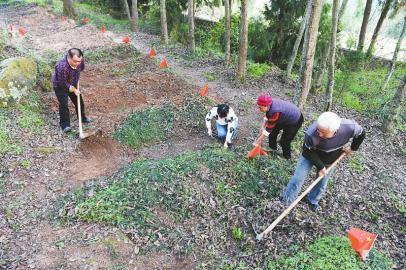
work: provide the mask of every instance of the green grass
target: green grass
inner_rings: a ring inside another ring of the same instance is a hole
[[[406,65],[398,65],[395,70],[395,72],[392,76],[387,88],[386,88],[385,92],[380,91],[386,75],[389,72],[387,68],[382,67],[371,69],[348,70],[348,71],[337,70],[335,80],[335,94],[341,101],[344,106],[354,109],[364,114],[377,116],[381,119],[383,119],[387,116],[388,112],[386,105],[391,99],[392,101],[395,92],[400,83],[400,79],[406,72]],[[401,119],[400,124],[404,123],[406,118],[405,109],[401,114]]]
[[[225,213],[237,204],[246,207],[259,205],[262,201],[275,197],[282,189],[291,174],[292,164],[288,161],[276,159],[271,161],[266,158],[250,161],[245,158],[247,147],[236,148],[235,152],[225,150],[218,146],[198,151],[184,153],[173,158],[158,160],[141,160],[136,162],[110,179],[107,184],[101,184],[82,188],[69,195],[63,200],[64,205],[60,211],[62,220],[66,221],[79,220],[125,226],[136,227],[143,231],[153,228],[157,228],[162,225],[154,214],[152,209],[163,209],[171,219],[177,222],[181,222],[193,215],[204,213],[211,215],[218,215],[207,205],[202,205],[196,198],[202,196],[194,186],[198,185],[205,188],[218,203],[216,210]],[[66,211],[65,206],[76,208],[74,212]],[[212,173],[209,178],[204,177],[206,170]]]
[[[361,261],[359,257],[351,247],[349,241],[346,237],[323,237],[310,244],[306,250],[300,250],[289,256],[285,256],[273,261],[269,261],[267,265],[268,270],[286,270],[290,269],[317,270],[334,270],[338,269],[347,270],[362,270],[366,269],[373,270],[380,270],[391,269],[392,262],[381,253],[373,249],[370,254],[368,259],[365,263]]]
[[[365,169],[365,160],[362,154],[358,153],[353,153],[350,158],[349,161],[349,165],[350,169],[359,173],[364,171]]]
[[[247,65],[247,74],[248,74],[256,79],[259,79],[263,77],[271,68],[268,64],[262,63],[254,63],[249,61]]]
[[[11,117],[9,112],[5,110],[1,109],[3,110],[0,110],[0,155],[3,154],[11,153],[16,154],[21,154],[23,150],[22,149],[15,141],[11,132]]]
[[[140,52],[135,49],[135,47],[126,45],[127,44],[120,44],[111,48],[97,48],[91,51],[85,53],[86,60],[92,63],[109,62],[113,61],[111,59],[125,60],[129,60],[131,58],[135,58],[139,56]]]
[[[116,139],[129,145],[134,148],[138,148],[148,143],[158,141],[165,139],[168,132],[173,128],[174,120],[174,108],[170,105],[166,105],[160,108],[148,108],[140,112],[134,113],[127,117],[120,129],[115,132],[113,136]]]
[[[237,240],[244,240],[245,236],[241,228],[233,227],[231,230],[231,234],[234,239]]]

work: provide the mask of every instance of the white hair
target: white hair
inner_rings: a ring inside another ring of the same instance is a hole
[[[332,132],[336,132],[339,128],[341,123],[341,118],[336,114],[332,112],[324,112],[318,117],[317,122],[318,127],[324,128],[327,129]]]

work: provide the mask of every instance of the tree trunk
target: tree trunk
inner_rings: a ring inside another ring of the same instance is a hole
[[[230,61],[231,49],[231,13],[230,4],[229,0],[224,0],[225,14],[225,61],[226,65],[229,65]]]
[[[169,40],[168,35],[167,23],[166,10],[166,5],[165,0],[160,0],[160,8],[161,26],[161,39],[165,45],[168,45]]]
[[[131,22],[131,28],[132,32],[138,32],[138,5],[137,0],[132,0],[131,15],[131,19],[130,24]]]
[[[314,0],[312,3],[311,13],[309,18],[308,25],[305,35],[302,53],[302,58],[301,63],[300,74],[296,84],[295,99],[296,104],[302,109],[306,102],[307,96],[308,95],[311,83],[314,58],[317,40],[318,30],[321,13],[323,2],[323,0]]]
[[[338,24],[340,23],[340,19],[341,19],[345,11],[346,7],[348,3],[348,0],[343,0],[342,4],[341,5],[340,10],[338,14]]]
[[[127,0],[121,0],[124,7],[126,11],[127,16],[130,23],[130,27],[132,32],[137,32],[138,30],[138,13],[137,0],[131,0],[131,11],[130,9]]]
[[[332,19],[332,24],[330,40],[329,45],[330,49],[329,50],[329,59],[328,78],[328,82],[326,96],[326,111],[330,111],[332,103],[333,96],[334,82],[335,64],[336,42],[336,37],[338,25],[338,10],[339,0],[334,0],[333,2]]]
[[[396,45],[395,51],[394,52],[393,57],[390,64],[389,72],[386,77],[383,85],[381,89],[382,92],[385,91],[385,90],[390,79],[395,69],[395,67],[399,50],[405,34],[406,22],[406,16],[404,19],[404,22],[401,34]]]
[[[65,16],[72,17],[76,17],[76,15],[73,4],[73,0],[63,0],[63,13]]]
[[[238,76],[241,82],[244,82],[246,77],[246,60],[247,56],[248,36],[248,25],[247,8],[247,4],[248,0],[241,0],[241,9],[240,22],[239,43],[239,57],[238,72]]]
[[[369,21],[369,17],[371,12],[372,4],[373,1],[371,0],[367,0],[366,5],[364,11],[363,19],[361,28],[359,36],[358,46],[357,49],[358,51],[362,51],[364,47],[365,38],[367,27]]]
[[[304,34],[306,24],[309,18],[311,9],[312,1],[313,0],[308,0],[306,8],[300,27],[294,46],[292,52],[291,57],[290,57],[286,73],[286,76],[289,78],[291,74],[292,69],[297,55],[297,52]]]
[[[189,43],[189,51],[193,53],[195,50],[195,44],[194,25],[194,0],[188,0],[188,17],[189,31],[188,35]]]
[[[391,108],[389,116],[387,117],[385,122],[384,122],[382,127],[383,131],[388,132],[389,132],[393,131],[393,126],[395,121],[398,116],[399,112],[401,108],[401,104],[403,100],[405,95],[406,83],[406,75],[404,75],[402,80],[392,101],[390,105]]]
[[[372,51],[374,47],[379,33],[382,25],[388,13],[393,0],[386,0],[386,1],[382,9],[382,10],[381,14],[374,31],[369,48],[368,47],[367,55],[372,55]]]
[[[330,49],[331,37],[330,35],[328,46],[326,46],[321,56],[321,61],[318,69],[315,75],[314,85],[314,89],[317,93],[322,87],[322,81],[325,70],[326,65],[328,56],[330,55]],[[348,2],[348,0],[344,0],[341,6],[338,16],[338,20],[337,24],[339,25],[342,17],[345,11],[346,6]]]

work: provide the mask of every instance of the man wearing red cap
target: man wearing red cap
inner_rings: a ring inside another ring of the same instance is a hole
[[[280,142],[279,142],[282,148],[283,156],[287,159],[291,159],[291,143],[303,123],[303,116],[299,109],[295,105],[290,102],[282,100],[277,98],[273,98],[267,95],[262,95],[258,97],[257,102],[258,107],[261,112],[266,113],[266,116],[260,130],[260,135],[254,143],[254,145],[261,145],[264,138],[269,136],[269,147],[274,150],[277,150],[277,137],[280,131],[283,130]]]

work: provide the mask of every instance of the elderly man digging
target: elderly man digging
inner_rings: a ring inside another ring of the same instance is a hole
[[[357,124],[354,120],[342,119],[336,114],[332,112],[325,112],[320,115],[316,122],[311,125],[306,132],[304,142],[302,154],[298,161],[296,169],[293,176],[290,180],[282,195],[281,200],[286,204],[291,204],[297,197],[303,183],[314,165],[317,168],[319,176],[325,176],[309,193],[307,197],[312,210],[315,211],[320,211],[319,201],[326,188],[329,179],[334,169],[330,170],[326,175],[326,167],[331,164],[340,156],[343,151],[350,155],[352,151],[357,151],[365,137],[365,132],[361,126]],[[351,147],[343,147],[352,139]]]
[[[63,59],[56,64],[55,68],[55,72],[52,78],[52,82],[55,93],[59,103],[60,126],[65,133],[71,131],[70,120],[70,113],[68,107],[68,96],[75,106],[76,112],[77,114],[77,97],[80,93],[79,88],[79,84],[80,72],[84,70],[83,52],[77,48],[71,48]],[[85,116],[84,104],[82,96],[81,94],[80,96],[82,123],[89,123],[92,121]]]

